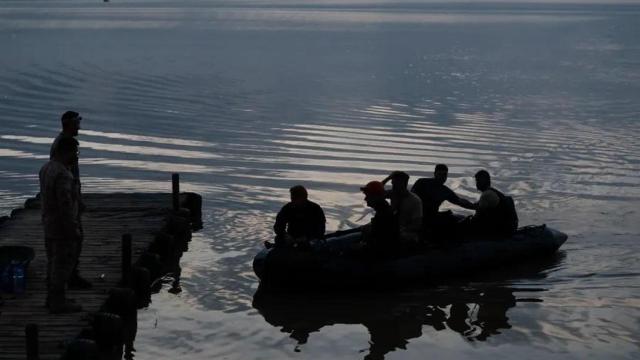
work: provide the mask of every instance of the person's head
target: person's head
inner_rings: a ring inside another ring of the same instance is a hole
[[[76,140],[72,138],[68,137],[63,137],[59,141],[55,155],[55,159],[63,164],[67,166],[74,164],[78,157],[78,144]]]
[[[448,167],[444,164],[437,164],[435,167],[434,173],[434,177],[439,183],[443,184],[446,182],[448,175]]]
[[[476,184],[476,188],[480,191],[484,191],[490,188],[491,184],[491,179],[489,173],[485,170],[479,170],[475,175]]]
[[[291,202],[295,204],[299,204],[302,203],[308,199],[308,195],[307,191],[305,187],[301,185],[297,185],[292,187],[288,190],[290,191]]]
[[[374,208],[381,202],[385,200],[385,192],[384,185],[379,181],[371,181],[364,186],[360,188],[365,195],[365,200],[368,206]]]
[[[406,172],[400,171],[395,171],[391,174],[392,190],[395,193],[403,193],[407,191],[408,182],[410,177]]]
[[[64,132],[72,136],[77,136],[80,128],[80,122],[83,118],[77,112],[73,111],[66,111],[61,118],[62,128]]]

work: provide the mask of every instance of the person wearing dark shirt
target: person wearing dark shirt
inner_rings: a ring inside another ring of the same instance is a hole
[[[71,138],[78,146],[79,144],[76,139],[79,133],[82,118],[79,113],[72,111],[66,111],[61,117],[62,130],[54,140],[50,148],[50,160],[53,159],[58,151],[60,140],[64,138]],[[69,167],[74,177],[74,181],[79,193],[81,188],[78,162],[77,160]]]
[[[397,219],[391,206],[385,199],[386,194],[383,183],[377,181],[372,181],[360,189],[365,195],[365,200],[368,206],[375,210],[375,214],[370,223],[362,227],[363,239],[373,252],[380,255],[394,251],[398,248],[397,240],[399,232],[399,227]]]
[[[291,202],[287,203],[280,211],[277,215],[274,230],[276,234],[275,242],[277,246],[295,245],[299,243],[305,243],[310,240],[323,238],[325,233],[325,225],[326,221],[324,213],[321,207],[317,204],[309,200],[307,191],[302,185],[297,185],[290,189]]]
[[[491,186],[491,178],[489,173],[485,170],[480,170],[475,174],[476,188],[482,193],[477,203],[473,204],[476,211],[474,215],[469,218],[469,230],[471,234],[484,237],[503,238],[511,236],[517,229],[518,225],[518,219],[512,197],[504,195],[504,194]]]
[[[421,199],[423,210],[423,225],[428,229],[440,228],[449,224],[453,221],[450,212],[438,212],[441,204],[446,201],[464,208],[472,210],[475,209],[474,205],[469,201],[460,197],[453,191],[445,185],[448,175],[448,168],[444,163],[436,165],[433,178],[422,178],[417,180],[414,184],[411,190],[414,193]]]
[[[50,148],[50,160],[54,159],[59,151],[59,147],[62,140],[74,142],[78,148],[77,137],[81,128],[81,122],[82,118],[78,112],[72,111],[66,111],[61,117],[62,130],[54,140]],[[80,176],[77,155],[73,163],[68,167],[73,176],[75,192],[76,190],[79,208],[78,215],[78,222],[80,225],[80,234],[79,243],[77,247],[78,257],[81,252],[84,238],[84,233],[82,225],[81,216],[86,207],[82,199]],[[78,269],[79,265],[79,261],[77,261],[68,284],[70,289],[91,289],[93,284],[81,276]]]

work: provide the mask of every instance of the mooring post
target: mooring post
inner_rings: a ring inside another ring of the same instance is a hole
[[[38,328],[37,324],[29,324],[25,326],[26,344],[26,355],[27,360],[39,360],[39,349],[38,332]]]
[[[173,210],[177,212],[180,208],[180,189],[179,182],[180,182],[178,173],[173,173],[172,176],[172,190]]]
[[[130,284],[131,269],[132,257],[132,238],[131,234],[123,234],[122,237],[122,282],[123,286],[129,286]]]

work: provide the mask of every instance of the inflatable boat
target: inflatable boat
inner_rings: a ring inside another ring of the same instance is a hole
[[[391,286],[404,285],[409,283],[428,284],[437,284],[452,278],[469,278],[484,271],[494,270],[511,264],[552,255],[567,241],[567,235],[545,225],[522,227],[508,239],[465,239],[437,246],[427,245],[397,253],[389,253],[388,256],[373,255],[358,248],[361,241],[361,234],[357,232],[345,235],[329,237],[325,240],[313,242],[303,249],[286,247],[275,247],[261,250],[254,258],[253,267],[263,286],[294,287],[321,287],[346,288]]]

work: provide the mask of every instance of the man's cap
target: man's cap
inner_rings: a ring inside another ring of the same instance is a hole
[[[385,189],[383,184],[379,181],[372,181],[368,183],[364,186],[359,189],[367,196],[384,196],[385,194]]]
[[[76,121],[78,122],[82,120],[82,118],[79,114],[78,112],[72,111],[67,111],[62,115],[61,119],[62,123],[66,123],[72,121]]]

